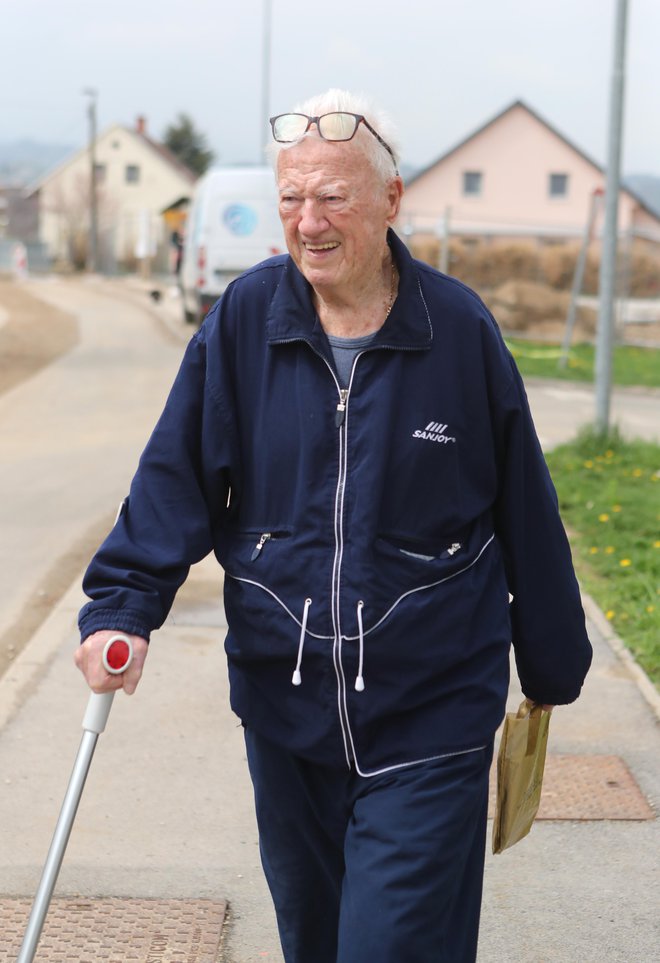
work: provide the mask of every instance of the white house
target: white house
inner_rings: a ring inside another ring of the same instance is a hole
[[[162,217],[163,210],[191,194],[196,176],[169,151],[147,134],[145,118],[139,116],[135,128],[115,124],[98,136],[95,146],[99,264],[108,271],[117,265],[134,266],[136,259],[151,258],[168,245],[167,229]],[[90,224],[91,162],[89,148],[77,152],[41,178],[30,190],[39,199],[39,238],[47,245],[50,256],[55,260],[83,265],[86,259]]]
[[[477,238],[495,237],[502,238],[523,237],[550,240],[567,240],[582,237],[589,220],[594,192],[604,190],[605,171],[523,102],[517,100],[410,180],[403,198],[400,226],[405,234],[442,233],[447,222],[451,234]],[[631,190],[621,189],[619,203],[619,232],[660,242],[660,219]],[[594,226],[596,235],[602,226],[602,205]]]

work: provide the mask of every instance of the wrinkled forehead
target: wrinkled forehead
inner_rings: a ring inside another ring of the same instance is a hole
[[[371,181],[375,184],[377,180],[376,174],[368,154],[357,141],[357,137],[350,141],[325,141],[317,135],[306,136],[290,147],[283,147],[279,153],[277,163],[277,179],[279,184],[285,181],[306,179],[322,174],[330,179],[337,178],[346,181]]]

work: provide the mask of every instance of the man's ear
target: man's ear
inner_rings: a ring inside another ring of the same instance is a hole
[[[387,186],[387,194],[389,209],[387,217],[387,222],[391,224],[395,222],[399,212],[404,189],[402,178],[397,175],[390,180]]]

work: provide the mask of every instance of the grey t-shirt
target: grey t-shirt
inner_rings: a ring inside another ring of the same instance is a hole
[[[345,338],[328,335],[328,340],[332,350],[341,387],[346,388],[349,383],[353,362],[357,354],[371,343],[375,336],[375,332],[358,338]]]

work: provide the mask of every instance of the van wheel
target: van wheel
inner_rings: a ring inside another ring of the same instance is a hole
[[[188,309],[184,309],[184,313],[185,323],[190,324],[196,324],[197,320],[197,317],[195,313],[187,310]]]

